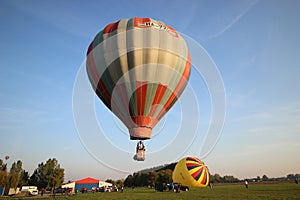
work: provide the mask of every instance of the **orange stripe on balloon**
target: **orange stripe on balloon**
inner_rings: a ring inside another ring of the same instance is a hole
[[[138,127],[147,127],[152,128],[154,127],[150,127],[150,126],[152,119],[150,116],[131,116],[131,118]]]
[[[188,59],[186,63],[185,68],[183,75],[187,80],[190,74],[191,66],[191,59],[190,52],[188,52]]]

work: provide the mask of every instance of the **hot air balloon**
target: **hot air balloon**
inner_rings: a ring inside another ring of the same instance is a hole
[[[96,36],[89,46],[87,53],[86,68],[89,79],[94,91],[101,100],[125,125],[128,128],[131,140],[145,140],[151,138],[152,130],[162,117],[166,114],[179,98],[183,91],[188,81],[191,68],[191,62],[188,48],[183,38],[171,27],[160,21],[154,20],[150,18],[136,18],[122,19],[108,25],[101,31]]]
[[[172,176],[173,182],[180,183],[183,185],[191,187],[205,187],[209,184],[210,180],[210,176],[209,171],[205,164],[200,160],[194,157],[185,157],[178,162],[175,167]]]
[[[10,158],[7,154],[7,156],[5,156],[5,159],[8,160]]]

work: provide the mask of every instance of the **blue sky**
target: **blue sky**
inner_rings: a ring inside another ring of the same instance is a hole
[[[299,82],[300,66],[299,54],[300,50],[299,1],[238,1],[91,1],[87,2],[83,1],[10,1],[0,0],[0,6],[0,82],[0,158],[10,155],[9,164],[21,158],[25,169],[32,173],[40,162],[44,162],[51,157],[57,158],[66,171],[66,180],[75,180],[89,176],[102,179],[111,178],[125,178],[129,172],[158,165],[151,157],[143,164],[134,163],[131,157],[118,159],[118,152],[134,152],[135,142],[129,141],[124,128],[95,97],[95,107],[97,118],[103,132],[108,133],[106,137],[110,142],[104,144],[118,147],[116,152],[105,150],[100,140],[98,146],[82,145],[90,143],[81,133],[77,133],[72,107],[73,89],[79,69],[84,61],[88,45],[96,34],[108,24],[123,18],[140,17],[149,17],[163,21],[180,32],[192,38],[205,49],[218,68],[224,84],[226,96],[226,119],[222,133],[215,147],[208,156],[202,158],[208,166],[211,172],[223,175],[232,175],[243,178],[266,174],[271,177],[276,176],[284,176],[290,173],[299,173],[300,127],[300,86]],[[158,159],[163,164],[179,160],[169,152],[176,149],[181,152],[180,148],[168,145],[168,150],[164,151],[166,145],[170,143],[170,138],[176,140],[171,133],[187,134],[182,146],[191,146],[185,153],[198,157],[203,156],[199,152],[202,136],[209,124],[211,109],[209,95],[204,82],[199,74],[193,72],[189,87],[195,91],[199,106],[201,124],[196,134],[180,133],[177,123],[185,117],[183,109],[192,109],[185,107],[184,98],[176,105],[157,127],[154,133],[158,139],[147,142],[149,153],[159,151]],[[111,167],[102,164],[107,161]],[[106,157],[96,156],[103,153]],[[194,118],[192,110],[190,118]]]

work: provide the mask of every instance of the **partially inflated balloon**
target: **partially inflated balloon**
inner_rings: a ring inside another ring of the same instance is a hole
[[[102,101],[127,127],[129,131],[131,139],[147,139],[151,138],[152,129],[164,115],[174,104],[180,96],[186,86],[190,73],[190,55],[186,44],[183,38],[171,27],[160,21],[154,20],[150,18],[132,18],[130,19],[123,19],[108,25],[100,32],[96,36],[88,48],[87,57],[87,71],[90,82],[97,95]]]
[[[173,182],[180,183],[183,185],[191,187],[204,187],[208,185],[210,180],[210,176],[209,171],[205,164],[200,160],[196,158],[192,157],[187,157],[182,159],[176,164],[176,165],[172,175]]]

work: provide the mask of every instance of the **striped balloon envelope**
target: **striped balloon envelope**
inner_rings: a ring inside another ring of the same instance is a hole
[[[159,121],[170,109],[181,95],[189,79],[191,67],[191,63],[190,56],[187,45],[183,38],[171,27],[160,21],[154,20],[150,18],[132,18],[130,19],[123,19],[108,25],[96,35],[94,39],[89,46],[87,53],[86,67],[88,76],[92,86],[97,95],[102,101],[126,126],[129,130],[130,135],[130,139],[151,139],[152,130]]]
[[[209,171],[206,165],[200,160],[196,158],[192,157],[186,157],[182,159],[181,159],[176,165],[172,175],[173,182],[177,183],[181,183],[183,185],[191,187],[205,187],[209,184],[210,180],[210,176]]]

